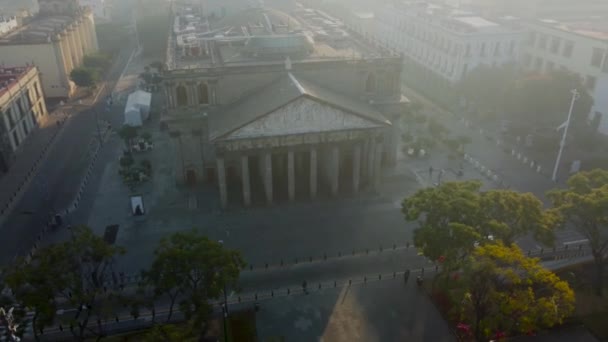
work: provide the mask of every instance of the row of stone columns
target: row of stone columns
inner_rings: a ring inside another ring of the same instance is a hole
[[[382,145],[373,139],[369,139],[362,145],[358,144],[353,147],[352,170],[353,191],[357,193],[360,187],[362,170],[370,181],[370,185],[376,188],[379,184],[379,176],[381,171]],[[330,147],[328,153],[324,153],[324,163],[326,168],[324,174],[329,182],[331,194],[337,196],[339,188],[340,152],[339,146],[335,145]],[[265,195],[268,203],[273,203],[273,182],[272,153],[268,151],[262,154],[260,161],[260,170],[262,175]],[[245,206],[251,205],[251,185],[249,159],[247,155],[240,156],[243,199]],[[316,147],[311,147],[309,151],[310,165],[309,175],[310,179],[310,195],[314,200],[318,191],[318,152]],[[295,154],[294,150],[288,150],[287,158],[288,197],[290,201],[295,200]],[[223,208],[227,206],[228,200],[224,158],[217,157],[217,169],[221,203]]]

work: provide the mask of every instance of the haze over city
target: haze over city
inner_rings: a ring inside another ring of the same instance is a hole
[[[607,339],[608,183],[608,0],[0,0],[0,337],[0,341],[366,341],[602,341]]]

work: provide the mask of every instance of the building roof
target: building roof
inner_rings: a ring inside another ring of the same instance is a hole
[[[559,30],[576,34],[589,38],[608,41],[608,15],[607,17],[589,18],[589,20],[583,21],[570,21],[547,19],[540,20],[537,22],[544,26],[552,27]]]
[[[286,73],[270,85],[228,107],[226,111],[210,117],[210,140],[216,140],[226,136],[232,132],[300,98],[305,97],[337,108],[355,115],[383,125],[391,125],[390,121],[385,118],[382,114],[370,105],[334,92],[297,77],[290,73]]]
[[[460,22],[470,26],[476,29],[481,29],[491,27],[496,27],[500,25],[498,24],[490,21],[484,18],[477,16],[465,16],[461,17],[455,17],[454,19]]]
[[[1,96],[19,83],[19,80],[25,76],[34,66],[26,66],[24,67],[0,67],[0,96]]]
[[[27,44],[40,44],[49,42],[62,32],[63,32],[66,27],[73,23],[78,19],[77,17],[62,15],[38,15],[38,16],[31,18],[30,21],[8,33],[0,38],[0,45]],[[86,13],[87,9],[81,10]]]
[[[203,18],[191,8],[183,8],[176,11],[173,32],[169,39],[169,45],[167,53],[168,70],[234,66],[274,63],[281,63],[288,56],[295,61],[365,58],[396,57],[389,52],[369,46],[354,38],[347,32],[342,22],[321,11],[301,8],[289,14],[270,8],[244,10],[215,21]]]

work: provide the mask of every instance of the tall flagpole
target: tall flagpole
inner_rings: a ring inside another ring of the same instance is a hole
[[[557,179],[558,170],[562,155],[566,142],[568,130],[571,122],[571,118],[574,106],[575,101],[580,97],[580,95],[576,88],[571,91],[572,97],[570,107],[567,119],[565,123],[564,131],[560,142],[560,146],[558,154],[556,160],[553,172],[552,179],[555,182]]]

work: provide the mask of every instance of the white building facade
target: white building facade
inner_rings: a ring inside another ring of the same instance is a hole
[[[516,28],[490,21],[469,12],[423,3],[411,3],[413,4],[388,5],[374,13],[372,22],[369,14],[354,15],[345,21],[349,28],[363,36],[376,41],[379,45],[398,53],[426,68],[450,83],[456,83],[470,71],[480,65],[496,66],[518,61],[525,37],[524,29]]]
[[[608,24],[605,30],[598,30],[598,25],[575,23],[562,23],[549,20],[528,23],[529,33],[526,42],[526,50],[522,58],[522,63],[525,68],[541,72],[549,72],[555,69],[567,70],[580,76],[588,90],[594,99],[594,105],[589,116],[589,120],[598,126],[598,130],[604,134],[608,134]]]
[[[25,67],[0,67],[0,176],[8,170],[20,151],[20,147],[30,134],[36,130],[41,120],[48,115],[38,70],[34,65]]]
[[[80,6],[84,7],[88,7],[92,12],[97,23],[107,22],[111,20],[111,5],[109,1],[105,0],[80,0]]]
[[[16,17],[15,16],[7,17],[0,16],[0,36],[1,36],[9,32],[18,27],[18,22]]]

